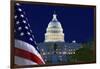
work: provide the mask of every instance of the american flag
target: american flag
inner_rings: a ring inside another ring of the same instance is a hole
[[[22,5],[18,3],[16,3],[14,7],[15,7],[14,12],[15,10],[14,15],[14,19],[15,23],[14,21],[14,27],[15,27],[14,31],[15,37],[14,35],[15,39],[15,44],[14,48],[15,52],[14,59],[15,60],[14,64],[17,65],[34,65],[45,64],[45,63],[42,58],[40,54],[39,53],[36,43],[34,39],[34,36],[30,27],[30,24],[28,23],[28,19],[23,8],[22,9]]]

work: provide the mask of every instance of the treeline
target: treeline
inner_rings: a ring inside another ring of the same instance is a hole
[[[96,62],[96,46],[94,45],[96,45],[94,41],[89,41],[91,42],[83,43],[82,45],[82,49],[81,47],[78,51],[77,49],[75,53],[76,54],[70,55],[70,59],[69,62],[72,63],[85,63],[92,62]]]

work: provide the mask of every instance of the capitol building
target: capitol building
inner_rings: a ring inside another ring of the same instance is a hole
[[[74,39],[71,43],[64,42],[66,41],[64,39],[65,37],[62,25],[61,24],[57,18],[57,16],[54,12],[52,19],[48,24],[48,26],[45,33],[45,38],[43,43],[38,43],[39,51],[40,49],[40,54],[41,54],[43,58],[47,65],[48,64],[58,64],[67,63],[70,59],[70,57],[68,57],[72,54],[75,54],[75,51],[79,49],[80,47],[81,49],[81,44],[76,42]]]
[[[50,20],[50,24],[49,22],[45,35],[45,42],[64,42],[64,36],[63,29],[60,23],[57,19],[57,15],[55,14],[53,14],[53,18],[51,22]]]

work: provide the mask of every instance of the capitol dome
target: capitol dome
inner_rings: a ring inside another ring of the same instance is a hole
[[[50,21],[46,30],[45,37],[45,42],[64,42],[64,36],[63,29],[60,22],[58,21],[57,16],[56,14],[53,14],[53,17],[51,21]]]

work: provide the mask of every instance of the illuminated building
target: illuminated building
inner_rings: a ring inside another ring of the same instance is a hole
[[[51,20],[50,23],[48,25],[45,36],[45,42],[64,42],[64,36],[63,29],[60,23],[57,18],[57,15],[55,14],[53,14],[52,22]]]
[[[63,29],[60,22],[58,21],[57,16],[54,12],[52,20],[50,21],[46,30],[45,37],[45,39],[43,43],[38,43],[38,47],[40,51],[40,55],[41,54],[43,58],[47,65],[48,64],[60,64],[69,62],[70,58],[71,53],[72,54],[75,54],[75,51],[79,49],[80,47],[81,49],[81,44],[78,43],[74,40],[70,43],[65,42],[64,38],[65,36],[64,37]]]

